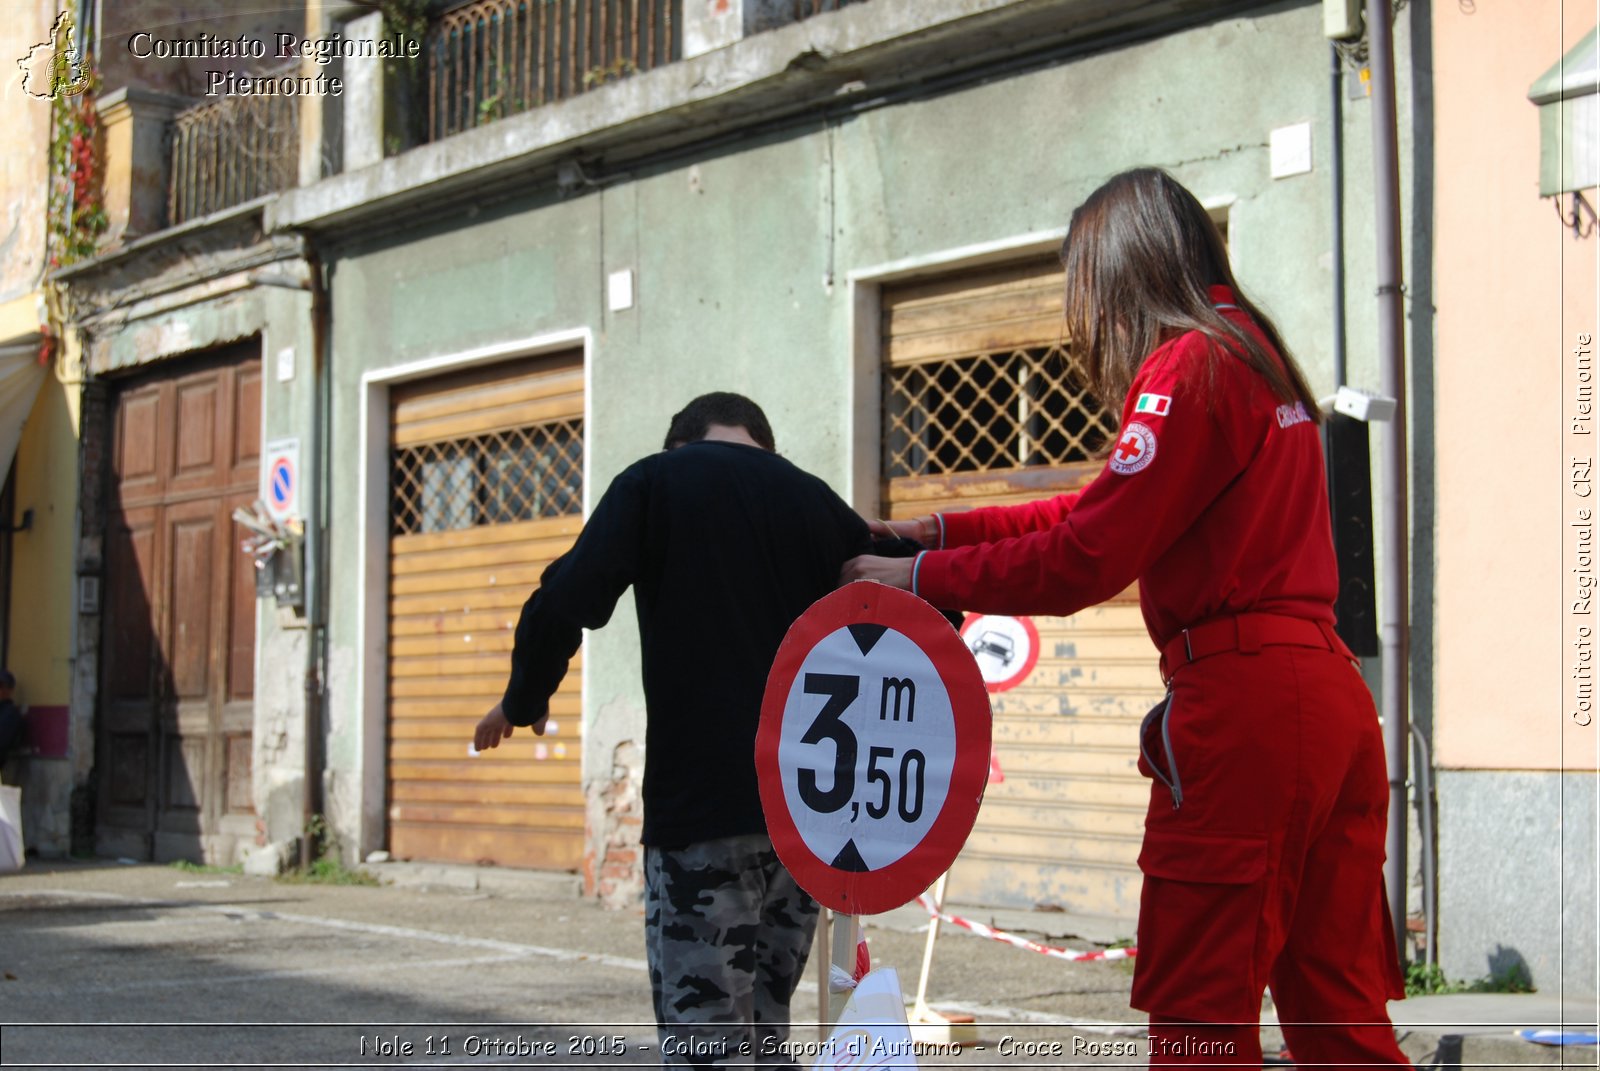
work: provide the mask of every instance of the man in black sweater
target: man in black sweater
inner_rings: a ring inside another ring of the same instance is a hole
[[[643,789],[647,950],[663,1063],[712,1066],[729,1061],[793,1067],[785,1045],[790,1004],[809,951],[819,908],[778,861],[767,834],[758,794],[754,743],[767,674],[788,627],[810,604],[835,588],[842,563],[870,547],[868,527],[826,484],[777,455],[768,421],[756,403],[736,394],[714,393],[697,398],[673,418],[663,452],[646,457],[619,474],[597,505],[572,550],[551,564],[520,614],[506,695],[478,724],[474,746],[485,751],[523,725],[542,735],[551,697],[587,629],[604,626],[625,588],[635,587],[647,719]]]

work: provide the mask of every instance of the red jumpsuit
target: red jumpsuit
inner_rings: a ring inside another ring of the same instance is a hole
[[[1140,770],[1153,781],[1139,863],[1144,874],[1132,1005],[1151,1014],[1151,1063],[1261,1063],[1256,1025],[1264,986],[1271,986],[1291,1051],[1299,1061],[1337,1066],[1407,1063],[1393,1040],[1384,1001],[1404,995],[1382,885],[1388,787],[1379,727],[1369,692],[1332,629],[1337,582],[1318,429],[1300,404],[1283,405],[1260,374],[1232,354],[1214,355],[1205,336],[1193,331],[1165,343],[1145,360],[1130,390],[1107,466],[1086,489],[1050,500],[939,516],[944,548],[918,556],[912,589],[934,604],[981,612],[1068,615],[1111,597],[1138,579],[1143,615],[1170,680],[1165,709],[1143,728]],[[1223,287],[1211,294],[1224,314],[1271,346]]]

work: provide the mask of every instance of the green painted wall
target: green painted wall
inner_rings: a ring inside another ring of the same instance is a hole
[[[694,395],[713,388],[747,392],[767,408],[782,452],[845,490],[857,420],[848,403],[854,330],[848,276],[881,266],[1063,228],[1076,204],[1111,173],[1144,163],[1168,167],[1206,202],[1229,203],[1231,238],[1240,281],[1274,315],[1319,391],[1331,392],[1328,51],[1317,4],[1293,4],[953,92],[750,138],[735,147],[622,176],[563,200],[550,193],[422,224],[397,221],[393,234],[341,252],[333,283],[335,392],[334,530],[355,532],[362,373],[552,331],[592,331],[589,445],[593,495],[640,454],[657,448],[670,413]],[[626,606],[587,647],[587,769],[607,777],[612,746],[643,733],[631,608]],[[1370,346],[1372,275],[1368,104],[1347,103],[1350,381],[1376,386]],[[354,541],[334,540],[331,646],[354,651],[361,595]],[[1280,180],[1268,177],[1271,129],[1304,121],[1313,123],[1313,172]],[[353,694],[335,695],[333,765],[351,762],[360,738]],[[605,274],[624,269],[636,271],[636,306],[617,313],[605,307]]]

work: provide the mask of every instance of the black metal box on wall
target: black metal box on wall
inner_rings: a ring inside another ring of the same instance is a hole
[[[287,540],[265,559],[256,569],[256,595],[262,598],[273,597],[279,606],[301,612],[304,606],[303,581],[303,565],[304,545],[302,540],[296,538]]]
[[[1331,518],[1339,579],[1339,590],[1336,603],[1337,632],[1356,656],[1375,657],[1379,652],[1376,618],[1370,453],[1367,423],[1338,412],[1329,413],[1323,427]]]

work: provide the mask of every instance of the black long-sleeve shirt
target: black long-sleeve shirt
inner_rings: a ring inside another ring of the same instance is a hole
[[[598,504],[573,548],[548,567],[520,615],[503,711],[513,725],[531,725],[543,715],[581,640],[581,629],[604,626],[625,588],[635,587],[647,712],[642,841],[669,848],[718,837],[765,832],[754,764],[754,742],[767,675],[788,626],[814,601],[834,589],[843,562],[871,548],[867,526],[824,482],[761,447],[703,440],[641,459],[617,476]]]

